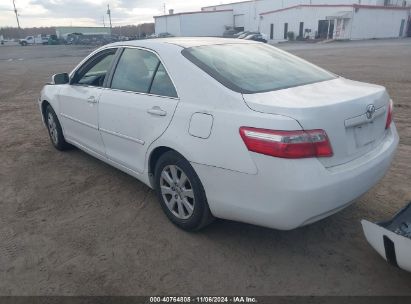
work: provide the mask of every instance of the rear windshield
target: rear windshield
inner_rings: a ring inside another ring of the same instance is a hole
[[[334,75],[305,61],[271,46],[260,44],[225,44],[223,45],[213,45],[188,48],[182,51],[183,55],[211,76],[233,91],[244,93],[255,93],[272,91],[334,79]]]

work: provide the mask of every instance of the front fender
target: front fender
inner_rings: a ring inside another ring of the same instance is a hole
[[[58,94],[61,88],[61,85],[46,84],[43,88],[41,92],[41,96],[40,99],[41,103],[41,107],[43,107],[44,103],[45,102],[49,103],[52,107],[58,116],[59,116],[60,110],[60,106],[58,96]],[[42,114],[44,114],[43,111]]]

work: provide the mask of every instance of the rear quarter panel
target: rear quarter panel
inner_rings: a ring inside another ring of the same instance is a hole
[[[228,89],[200,69],[180,54],[181,47],[176,55],[176,50],[169,49],[159,52],[161,57],[175,84],[180,100],[171,123],[166,131],[149,148],[146,156],[147,164],[150,154],[156,147],[163,146],[170,147],[178,152],[191,162],[252,174],[257,174],[257,168],[239,134],[239,127],[244,126],[282,130],[300,130],[301,127],[296,120],[283,116],[256,112],[251,110],[245,103],[241,94]],[[203,113],[212,115],[213,121],[210,137],[206,138],[201,138],[190,135],[189,131],[191,118],[194,113]]]

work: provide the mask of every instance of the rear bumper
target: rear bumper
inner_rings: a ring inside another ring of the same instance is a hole
[[[192,164],[204,185],[211,211],[216,217],[285,230],[293,229],[319,220],[338,211],[347,206],[354,200],[366,192],[378,182],[388,170],[399,140],[395,126],[393,123],[383,142],[375,149],[367,154],[348,163],[327,169],[316,159],[290,160],[270,157],[258,154],[252,153],[252,157],[258,169],[258,173],[254,175],[241,173],[204,165]]]

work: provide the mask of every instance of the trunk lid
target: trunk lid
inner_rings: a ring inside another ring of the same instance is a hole
[[[325,167],[331,167],[346,163],[367,153],[375,148],[382,140],[385,135],[385,126],[389,101],[389,97],[384,87],[376,85],[353,81],[342,78],[281,90],[263,93],[251,94],[243,94],[244,101],[252,110],[260,112],[284,115],[297,120],[304,130],[321,129],[326,131],[330,140],[334,155],[327,158],[319,158]]]

